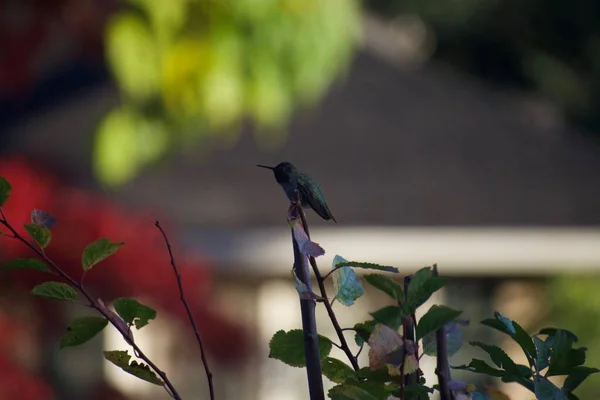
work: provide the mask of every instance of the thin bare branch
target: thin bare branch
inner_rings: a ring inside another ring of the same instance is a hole
[[[214,400],[215,398],[213,380],[213,376],[208,364],[201,336],[194,319],[190,308],[185,297],[180,274],[176,266],[172,251],[172,248],[165,232],[158,221],[156,221],[155,225],[161,233],[164,239],[170,258],[170,262],[177,280],[178,287],[180,295],[180,299],[184,306],[195,335],[199,348],[200,348],[201,358],[205,371],[209,387],[210,399]]]

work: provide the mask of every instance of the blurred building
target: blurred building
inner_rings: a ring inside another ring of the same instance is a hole
[[[338,84],[318,108],[297,113],[282,147],[269,151],[256,147],[248,130],[232,147],[188,152],[148,170],[119,191],[106,193],[133,208],[155,208],[182,227],[185,248],[212,260],[219,284],[214,293],[223,312],[247,323],[253,334],[258,351],[235,385],[227,385],[228,371],[214,372],[223,398],[237,398],[242,390],[245,399],[305,399],[304,371],[290,368],[268,358],[267,342],[276,330],[300,327],[298,300],[289,276],[292,260],[289,228],[285,222],[286,200],[270,173],[253,166],[289,160],[311,175],[322,187],[338,224],[326,223],[309,211],[312,236],[328,253],[319,261],[322,269],[330,268],[335,253],[349,259],[395,265],[407,273],[437,262],[443,275],[456,277],[437,300],[461,307],[472,320],[472,336],[484,331],[476,323],[496,309],[534,330],[537,321],[531,319],[530,307],[543,307],[543,298],[530,279],[560,272],[596,270],[600,264],[600,188],[597,175],[600,170],[600,148],[562,123],[560,117],[542,101],[492,91],[479,82],[437,65],[419,63],[419,58],[407,56],[404,47],[388,46],[400,37],[381,21],[366,19],[367,39],[347,78]],[[69,93],[57,89],[48,98],[46,89],[58,85],[52,78],[31,95],[43,106],[23,106],[23,112],[2,116],[4,153],[17,152],[43,158],[63,168],[78,185],[98,188],[92,176],[90,158],[96,122],[120,100],[116,89],[96,63],[61,75],[67,82],[72,74],[83,77],[79,86]],[[349,313],[338,307],[341,324],[352,325],[361,316],[383,305],[383,298],[371,292],[357,303],[355,312]],[[325,313],[320,312],[318,324],[324,334],[333,334]],[[476,353],[466,348],[453,364],[465,363]]]

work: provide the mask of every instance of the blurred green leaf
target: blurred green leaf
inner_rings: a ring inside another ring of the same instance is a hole
[[[269,344],[270,351],[269,358],[277,359],[293,367],[302,367],[306,366],[306,360],[305,356],[303,331],[299,329],[287,331],[280,330],[273,335]],[[321,360],[325,359],[329,354],[333,345],[330,340],[324,336],[318,335],[319,349]]]
[[[138,330],[149,323],[149,320],[155,319],[157,314],[155,310],[138,302],[137,300],[130,298],[119,298],[114,301],[114,306],[116,311],[123,320],[129,324],[134,324]]]
[[[68,328],[66,333],[61,337],[60,348],[80,345],[88,341],[94,337],[104,329],[108,323],[108,319],[101,317],[96,317],[88,316],[74,319]]]
[[[378,321],[373,320],[369,320],[362,323],[358,323],[354,325],[355,332],[355,341],[358,346],[361,346],[363,343],[367,342],[374,328]]]
[[[581,365],[585,362],[585,349],[573,349],[572,346],[574,342],[572,337],[565,332],[558,329],[553,336],[552,334],[553,339],[551,347],[550,365],[546,376],[564,375],[568,375],[574,367]]]
[[[87,271],[95,265],[118,251],[124,244],[123,242],[118,243],[114,242],[107,238],[101,238],[87,245],[83,251],[82,256],[82,264],[84,271]]]
[[[534,336],[533,339],[537,351],[537,355],[535,363],[536,367],[538,373],[543,370],[549,366],[550,348],[548,344],[544,341],[540,339],[536,336]]]
[[[472,341],[468,343],[472,344],[471,345],[479,347],[488,353],[488,354],[496,366],[503,369],[509,373],[518,376],[520,373],[515,363],[502,349],[497,346],[491,345],[476,341]]]
[[[4,204],[7,200],[11,194],[12,188],[10,184],[4,177],[0,176],[0,206],[4,205]]]
[[[38,224],[23,224],[28,233],[31,238],[39,245],[42,250],[47,247],[51,240],[52,236],[51,231],[46,227],[42,225]]]
[[[463,343],[463,336],[460,327],[461,324],[466,325],[467,321],[463,321],[460,325],[458,321],[452,321],[444,324],[444,331],[446,338],[446,347],[448,356],[451,357],[459,351]],[[430,356],[435,356],[437,353],[437,347],[436,332],[431,332],[423,337],[422,343],[423,349],[423,353]]]
[[[401,308],[396,306],[386,306],[369,314],[377,321],[386,325],[395,330],[398,330],[402,323],[403,318],[405,314]]]
[[[434,293],[443,287],[445,283],[445,280],[433,275],[431,267],[425,267],[416,272],[412,277],[409,283],[407,293],[407,306],[410,312],[413,313],[420,306],[428,300],[431,296]]]
[[[362,296],[364,294],[364,290],[360,281],[353,270],[349,267],[335,268],[336,264],[346,261],[341,256],[335,255],[333,262],[333,267],[332,278],[335,295],[334,296],[340,303],[346,306],[351,306],[355,300]]]
[[[572,369],[564,382],[563,387],[563,391],[566,391],[568,393],[573,391],[586,379],[591,375],[600,372],[600,369],[596,368],[592,368],[583,366],[577,366]]]
[[[119,84],[130,98],[136,101],[148,101],[152,95],[158,92],[160,72],[159,65],[159,55],[153,35],[144,18],[131,12],[121,12],[113,16],[109,22],[106,31],[107,60]]]
[[[565,394],[563,393],[561,389],[556,386],[546,378],[542,376],[538,375],[534,377],[534,383],[535,393],[536,399],[541,400],[566,400]]]
[[[345,266],[355,268],[370,269],[377,270],[394,273],[398,273],[399,272],[397,268],[389,266],[384,266],[377,264],[365,262],[347,261],[338,263],[333,266],[339,268]]]
[[[122,369],[126,372],[150,383],[161,386],[164,384],[148,366],[143,363],[139,363],[134,360],[130,362],[131,357],[127,351],[104,351],[104,357],[109,361]]]
[[[330,399],[335,400],[381,400],[377,397],[376,397],[367,391],[359,387],[353,383],[347,383],[335,386],[328,391],[328,395]]]
[[[370,285],[382,291],[395,300],[400,303],[404,303],[404,295],[401,286],[392,279],[386,276],[378,274],[368,274],[363,277]]]
[[[468,365],[454,366],[450,368],[461,370],[465,370],[473,372],[492,376],[497,377],[503,377],[509,374],[505,371],[497,369],[488,365],[485,361],[477,359],[473,359]]]
[[[457,311],[445,306],[438,305],[434,305],[419,319],[416,329],[416,340],[419,340],[429,333],[434,332],[442,328],[446,324],[456,319],[463,311]]]
[[[329,357],[326,357],[321,363],[322,371],[323,375],[333,382],[338,383],[343,383],[345,380],[354,376],[354,370],[349,366],[343,362],[337,359]]]
[[[77,292],[69,285],[64,283],[58,282],[44,282],[34,287],[31,291],[32,294],[48,299],[62,300],[71,301],[77,298]]]
[[[28,258],[18,258],[9,261],[0,266],[0,270],[25,269],[35,270],[47,272],[50,272],[50,270],[45,263],[40,260],[36,259]]]

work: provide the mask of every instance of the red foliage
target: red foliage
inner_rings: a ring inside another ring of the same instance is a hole
[[[46,253],[73,278],[79,279],[83,272],[81,266],[81,252],[88,243],[106,236],[114,241],[122,241],[126,244],[115,254],[94,267],[85,275],[85,285],[88,290],[107,304],[116,297],[135,297],[162,312],[166,311],[176,316],[187,326],[185,311],[181,304],[174,274],[169,263],[169,257],[160,232],[154,226],[154,219],[139,212],[131,213],[108,201],[104,196],[68,186],[42,168],[22,159],[9,159],[0,161],[0,172],[12,185],[12,194],[2,209],[10,223],[21,233],[27,236],[22,224],[30,221],[30,212],[37,208],[48,212],[58,219],[58,224],[52,229],[53,237]],[[211,273],[207,267],[184,257],[180,254],[175,254],[189,304],[195,311],[195,317],[207,346],[214,357],[222,361],[232,360],[243,356],[246,348],[244,335],[239,327],[217,315],[210,307]],[[39,301],[39,317],[42,321],[44,332],[63,332],[64,326],[57,325],[56,313],[60,311],[58,302]],[[0,238],[0,253],[6,259],[32,256],[32,252],[15,239]],[[40,273],[11,273],[11,286],[28,290],[35,284],[48,279],[47,275]],[[171,235],[171,243],[177,247],[175,237]],[[4,361],[0,358],[0,372]],[[169,232],[168,226],[162,226]]]

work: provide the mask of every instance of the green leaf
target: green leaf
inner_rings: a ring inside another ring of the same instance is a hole
[[[24,224],[24,226],[31,238],[39,245],[42,250],[47,247],[50,242],[52,235],[50,230],[46,227],[39,224],[35,224]]]
[[[532,361],[536,359],[537,355],[537,351],[531,336],[515,321],[511,321],[516,332],[512,336],[513,340],[517,342],[528,358],[528,359]]]
[[[156,375],[148,366],[143,363],[139,363],[134,360],[130,362],[131,357],[127,351],[104,351],[104,357],[109,361],[122,369],[126,372],[150,383],[161,386],[165,383],[156,376]]]
[[[71,301],[77,298],[77,292],[69,285],[64,283],[51,281],[42,283],[34,287],[31,291],[32,294],[45,298],[49,299],[53,299]]]
[[[83,252],[82,257],[82,264],[84,271],[88,271],[91,268],[96,264],[113,254],[124,244],[123,242],[117,243],[113,242],[107,238],[103,238],[93,242],[86,246]]]
[[[513,321],[497,312],[494,312],[494,319],[486,319],[480,322],[482,324],[491,327],[511,337],[523,350],[532,365],[535,359],[536,359],[537,351],[532,339],[527,333],[517,322]]]
[[[401,303],[405,302],[404,301],[404,295],[401,286],[389,277],[377,274],[369,274],[364,276],[364,278],[369,284],[385,293],[393,299]]]
[[[399,271],[397,268],[389,266],[383,266],[378,264],[365,262],[347,261],[343,261],[345,262],[340,262],[336,264],[334,263],[335,268],[345,267],[358,268],[376,270],[384,271],[387,272],[398,273]]]
[[[383,384],[390,381],[394,380],[395,378],[391,376],[386,368],[374,370],[367,366],[362,368],[355,372],[355,375],[350,379],[352,379],[358,382],[368,381],[373,382],[378,382]]]
[[[363,323],[359,323],[355,324],[354,328],[356,332],[355,337],[355,341],[358,347],[367,342],[375,326],[378,322],[374,320],[370,320]]]
[[[0,176],[0,206],[4,205],[4,204],[7,200],[11,194],[12,188],[10,184],[5,178]]]
[[[465,370],[473,372],[487,375],[497,377],[503,377],[507,375],[507,372],[502,370],[497,369],[488,365],[485,361],[477,359],[473,359],[469,365],[453,366],[450,368],[461,370]]]
[[[413,313],[420,306],[428,300],[431,296],[434,293],[443,287],[445,283],[445,280],[439,277],[433,275],[430,267],[425,267],[415,273],[412,277],[409,283],[407,293],[407,305],[410,312]]]
[[[416,339],[419,340],[429,333],[436,331],[443,328],[445,324],[454,320],[463,312],[461,311],[455,310],[445,306],[437,305],[433,305],[427,312],[426,314],[422,316],[417,325],[416,330]]]
[[[585,362],[586,357],[584,348],[574,349],[572,347],[574,341],[572,336],[561,330],[557,330],[553,337],[551,349],[550,365],[546,376],[564,375],[568,375],[574,367],[581,365]]]
[[[472,346],[476,346],[481,348],[486,351],[494,363],[497,367],[501,368],[510,373],[518,376],[520,373],[517,366],[514,362],[502,349],[497,346],[490,345],[477,341],[473,341],[469,342]]]
[[[281,330],[275,333],[271,339],[269,346],[270,350],[269,354],[269,358],[277,359],[293,367],[302,367],[306,366],[306,361],[304,347],[304,340],[303,331],[299,329],[295,329],[287,332]],[[318,339],[320,358],[322,360],[328,356],[332,348],[332,344],[330,340],[322,335],[318,335]]]
[[[360,281],[353,270],[348,267],[336,268],[332,274],[333,285],[335,293],[334,297],[342,304],[346,306],[350,306],[355,303],[353,302],[364,294],[364,290]],[[337,254],[333,261],[334,269],[336,264],[346,261]]]
[[[335,386],[328,391],[328,396],[333,400],[380,400],[380,398],[376,397],[364,389],[359,387],[353,383],[344,383],[344,384]]]
[[[346,380],[354,376],[354,370],[349,366],[343,362],[337,359],[329,357],[327,357],[321,361],[322,374],[326,376],[330,381],[337,383],[342,383]]]
[[[463,337],[459,322],[452,321],[444,325],[444,331],[446,338],[447,355],[450,357],[457,353],[463,345]],[[432,332],[423,336],[423,353],[430,356],[435,356],[437,353],[437,346],[436,333]]]
[[[575,390],[586,378],[592,374],[600,372],[600,369],[587,367],[583,366],[575,366],[571,371],[564,382],[562,390],[566,392],[571,392]]]
[[[538,373],[540,372],[549,366],[550,351],[550,347],[547,343],[536,336],[534,336],[533,339],[534,345],[536,346],[537,354],[535,361],[536,370]]]
[[[566,400],[565,394],[561,389],[556,386],[546,378],[538,374],[534,379],[534,385],[535,395],[537,400]]]
[[[149,320],[155,319],[157,314],[155,310],[138,302],[137,300],[129,298],[119,298],[115,300],[114,305],[116,311],[123,320],[129,324],[134,324],[138,330],[148,324]]]
[[[30,258],[17,258],[19,259],[14,259],[7,262],[0,267],[0,272],[1,270],[24,269],[35,270],[47,272],[51,272],[49,268],[41,260]]]
[[[101,317],[95,317],[89,316],[87,317],[82,317],[74,319],[70,326],[67,328],[67,332],[61,337],[60,346],[61,349],[65,347],[81,345],[94,337],[105,328],[108,323],[108,319]]]
[[[402,323],[403,318],[405,314],[401,308],[397,306],[387,306],[369,314],[377,321],[384,324],[388,326],[394,330],[398,330]]]
[[[538,335],[542,335],[555,336],[559,331],[564,333],[572,342],[578,342],[578,337],[573,333],[567,330],[549,327],[541,330],[538,334]]]

